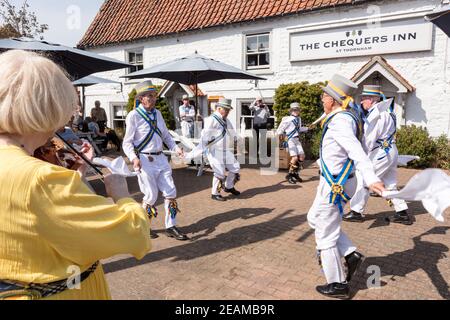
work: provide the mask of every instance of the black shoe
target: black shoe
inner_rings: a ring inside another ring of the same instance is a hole
[[[413,223],[413,222],[411,218],[408,214],[406,210],[400,212],[396,212],[394,216],[389,220],[391,221],[389,222],[402,224],[407,225],[412,225]]]
[[[359,213],[355,211],[351,210],[349,213],[344,215],[343,217],[343,221],[350,222],[364,222],[364,218],[361,213]]]
[[[295,185],[293,184],[297,184],[297,179],[296,181],[295,177],[290,174],[287,176],[286,177],[286,178],[289,183]]]
[[[348,269],[346,281],[350,282],[353,276],[364,260],[364,256],[360,253],[355,251],[347,256],[345,258],[347,265],[347,269]]]
[[[349,292],[349,288],[348,284],[344,283],[333,283],[328,285],[318,286],[317,285],[316,290],[321,294],[328,297],[342,299],[349,299],[350,297]]]
[[[171,238],[175,238],[176,240],[183,241],[189,240],[189,238],[184,234],[176,227],[173,227],[166,230],[166,235]]]
[[[234,195],[234,196],[238,196],[242,193],[238,191],[234,188],[230,189],[225,188],[224,190],[226,193],[230,193]]]
[[[212,199],[217,201],[224,202],[227,200],[220,195],[212,195],[211,197]]]
[[[159,238],[159,235],[156,233],[152,231],[150,231],[150,235],[151,239],[155,239]]]
[[[301,177],[300,179],[299,173],[295,173],[294,175],[293,173],[293,178],[299,182],[300,183],[304,182],[303,181]]]

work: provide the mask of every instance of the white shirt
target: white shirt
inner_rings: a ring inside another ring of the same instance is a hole
[[[134,148],[143,141],[150,131],[150,125],[138,114],[136,110],[132,110],[128,115],[126,119],[126,131],[123,142],[123,149],[127,157],[132,161],[137,158]],[[178,147],[170,134],[160,111],[156,109],[157,123],[158,128],[161,131],[162,139],[156,132],[152,139],[142,152],[145,153],[155,153],[163,151],[163,144],[164,142],[171,151],[177,151]]]
[[[374,120],[371,116],[372,112],[368,117],[368,120],[365,124],[364,145],[369,155],[372,160],[378,159],[380,154],[385,152],[380,148],[374,149],[380,145],[377,142],[378,139],[386,140],[394,133],[396,129],[396,125],[393,119],[391,114],[387,111],[383,111],[378,114]],[[375,108],[376,108],[381,104],[377,104],[371,108],[369,112]]]
[[[306,127],[302,127],[302,121],[300,117],[288,116],[283,118],[277,130],[277,134],[279,135],[284,134],[288,135],[295,130],[296,130],[296,125],[294,124],[294,120],[298,118],[299,124],[299,132],[298,131],[291,137],[298,137],[300,132],[301,133],[309,131],[310,130]]]
[[[225,152],[234,148],[234,142],[238,137],[236,132],[230,120],[226,119],[227,129],[227,133],[223,139],[222,137],[223,129],[222,125],[212,116],[215,115],[219,117],[219,118],[223,120],[222,116],[218,112],[214,112],[211,116],[205,119],[205,124],[204,128],[201,133],[200,142],[194,150],[192,150],[190,154],[185,157],[188,158],[197,158],[202,154],[208,149],[213,149],[217,151]],[[214,137],[216,139],[217,143],[210,144]]]
[[[190,105],[186,107],[185,105],[181,105],[179,108],[180,117],[181,121],[190,121],[188,122],[194,121],[195,115],[195,109],[194,107]]]
[[[353,118],[348,115],[340,113],[335,116],[328,125],[328,129],[323,140],[322,155],[323,159],[331,174],[336,176],[340,174],[346,162],[349,158],[354,161],[356,169],[360,171],[367,186],[369,186],[380,181],[380,179],[376,176],[373,165],[356,136],[357,132],[357,127]]]
[[[264,107],[260,107],[256,106],[256,102],[253,102],[250,107],[250,110],[254,112],[254,124],[266,124],[271,115],[270,112],[269,108],[265,105],[262,106]]]

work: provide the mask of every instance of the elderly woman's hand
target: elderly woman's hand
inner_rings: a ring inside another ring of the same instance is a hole
[[[86,142],[84,142],[81,147],[81,153],[91,162],[95,155],[94,149],[90,143]]]
[[[83,142],[83,143],[80,149],[80,152],[87,160],[92,161],[95,155],[94,150],[91,144],[87,142]],[[78,171],[82,177],[85,177],[88,167],[87,163],[82,159],[78,157],[77,162],[79,162],[81,166],[79,167]]]

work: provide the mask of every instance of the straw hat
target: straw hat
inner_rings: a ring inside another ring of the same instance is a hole
[[[136,98],[137,98],[143,95],[148,92],[155,92],[157,91],[155,86],[153,85],[152,81],[148,80],[143,82],[142,82],[135,86],[136,94]]]
[[[299,103],[295,102],[296,103],[292,103],[290,106],[290,108],[289,112],[296,111],[294,110],[299,111],[300,111],[301,107]]]
[[[233,110],[232,104],[232,100],[230,99],[221,98],[217,103],[216,106],[216,108],[220,107],[226,109]]]
[[[322,87],[323,91],[332,97],[342,105],[348,97],[352,97],[358,88],[358,86],[352,81],[340,75],[334,75],[326,87]]]
[[[386,98],[381,90],[381,86],[375,85],[364,85],[363,90],[360,96],[377,96],[382,98]]]

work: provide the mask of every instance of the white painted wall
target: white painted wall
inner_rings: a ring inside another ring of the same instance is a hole
[[[289,62],[289,28],[327,21],[343,21],[367,16],[368,5],[380,5],[381,14],[396,13],[405,13],[431,9],[440,4],[440,0],[421,1],[417,0],[407,0],[389,1],[385,0],[357,6],[292,16],[262,21],[209,29],[173,36],[168,36],[130,44],[90,49],[97,53],[121,60],[125,59],[127,49],[144,48],[144,66],[147,67],[191,54],[197,51],[201,54],[240,68],[244,68],[244,44],[245,34],[271,31],[271,71],[259,74],[269,80],[260,82],[260,90],[265,98],[273,97],[275,89],[281,84],[307,80],[311,83],[328,80],[335,72],[351,78],[371,57],[356,57],[315,61]],[[408,96],[406,103],[406,123],[427,126],[433,136],[450,133],[450,107],[446,104],[450,97],[448,90],[450,66],[448,62],[449,50],[448,37],[436,27],[433,33],[433,51],[382,55],[386,60],[407,80],[416,88],[416,92]],[[201,84],[202,91],[209,95],[223,95],[235,102],[245,99],[252,99],[261,93],[254,88],[253,82],[241,80],[227,80]],[[128,93],[137,82],[131,82],[124,85],[124,96],[117,94],[111,85],[106,86],[98,85],[87,89],[87,105],[89,110],[94,104],[94,100],[100,100],[105,108],[112,102],[126,101]],[[100,76],[118,80],[124,73],[124,69],[100,74]],[[238,121],[239,107],[230,116],[235,125]],[[164,83],[155,79],[156,83]]]

